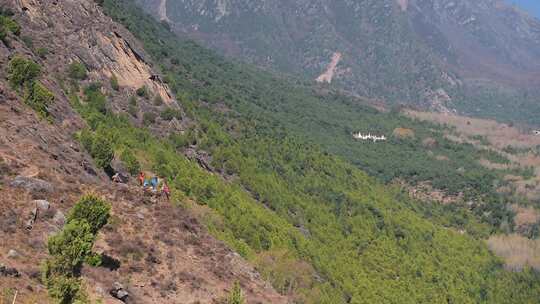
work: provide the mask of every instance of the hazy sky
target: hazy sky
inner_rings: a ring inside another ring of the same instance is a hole
[[[540,18],[540,0],[508,0],[508,2],[515,4],[530,12],[531,14],[536,16],[536,17]]]

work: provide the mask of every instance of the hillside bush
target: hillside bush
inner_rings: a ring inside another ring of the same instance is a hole
[[[110,84],[112,89],[116,91],[118,91],[120,88],[117,76],[113,74],[110,79]]]
[[[40,75],[41,71],[41,67],[36,63],[31,60],[25,58],[21,56],[17,55],[10,60],[8,66],[8,77],[10,85],[15,89],[18,89],[24,86],[30,86],[35,79]]]
[[[87,69],[85,65],[79,62],[74,62],[69,65],[67,69],[67,73],[69,77],[75,80],[83,80],[87,78]]]
[[[156,114],[152,112],[145,112],[143,115],[143,124],[144,126],[148,126],[154,123],[155,123],[156,119]]]
[[[62,304],[81,303],[87,303],[88,299],[84,291],[81,287],[81,282],[79,278],[81,269],[84,263],[88,261],[99,265],[99,261],[95,259],[96,255],[92,253],[92,248],[96,238],[97,233],[107,222],[110,210],[110,205],[97,197],[92,195],[86,195],[73,207],[68,216],[67,223],[59,233],[50,237],[47,243],[48,252],[50,257],[44,263],[42,272],[43,280],[48,290],[50,296]]]
[[[0,27],[0,41],[4,42],[4,44],[6,43],[7,31],[1,24]]]
[[[95,82],[90,84],[84,89],[85,101],[93,108],[104,115],[108,111],[106,106],[107,102],[106,96],[102,93],[101,88],[102,87],[101,83]]]
[[[106,136],[99,132],[94,135],[92,147],[90,153],[94,160],[97,166],[101,168],[106,169],[110,166],[110,164],[114,157],[114,151],[111,140]]]
[[[67,217],[68,222],[81,220],[85,220],[90,226],[91,231],[94,235],[108,222],[111,206],[107,203],[98,197],[94,195],[84,195],[79,201],[71,210]]]
[[[133,153],[130,149],[125,149],[122,153],[120,157],[123,162],[125,165],[129,173],[134,176],[137,175],[141,168],[139,162]]]
[[[48,118],[50,115],[48,107],[54,102],[54,94],[50,91],[38,81],[35,81],[29,90],[29,92],[25,99],[25,103],[31,107],[35,111],[36,111],[39,116],[43,118]]]
[[[94,137],[92,131],[86,128],[82,130],[79,135],[78,138],[84,148],[89,152],[92,150]]]
[[[230,292],[227,302],[227,304],[244,304],[245,302],[242,291],[240,285],[238,281],[237,280],[234,284],[233,288]]]
[[[181,120],[182,116],[181,115],[181,111],[176,109],[170,108],[168,108],[161,112],[160,116],[163,120],[170,121],[174,118],[178,119],[176,120]]]
[[[143,86],[141,87],[136,90],[136,94],[140,97],[142,97],[147,98],[148,96],[148,88],[147,90],[146,86]]]
[[[5,30],[10,32],[15,35],[20,35],[21,31],[21,27],[18,23],[8,16],[0,15],[0,28],[4,28]]]
[[[37,56],[41,57],[39,58],[45,59],[49,53],[49,50],[47,48],[43,47],[38,47],[35,52]]]

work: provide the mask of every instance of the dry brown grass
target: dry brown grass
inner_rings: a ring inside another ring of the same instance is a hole
[[[537,210],[533,208],[529,207],[523,207],[516,205],[512,205],[512,209],[516,214],[514,219],[516,226],[520,227],[521,226],[529,225],[534,224],[540,220],[540,212]]]
[[[488,247],[498,256],[504,259],[506,268],[517,272],[527,266],[531,267],[537,270],[540,270],[540,240],[533,240],[514,234],[508,235],[491,236],[487,242]]]
[[[404,128],[397,128],[393,130],[393,136],[399,138],[413,138],[415,135],[414,131],[412,129]]]
[[[540,200],[540,157],[531,152],[523,152],[515,154],[510,154],[504,151],[504,148],[510,146],[514,148],[522,149],[533,148],[540,145],[540,136],[525,133],[517,128],[491,120],[474,118],[449,114],[422,112],[410,110],[404,112],[409,116],[420,120],[424,120],[454,127],[457,132],[448,132],[444,135],[447,139],[458,143],[470,143],[481,149],[490,149],[496,151],[510,160],[511,164],[497,164],[482,158],[478,163],[487,168],[497,170],[502,170],[533,167],[535,176],[526,180],[522,177],[515,177],[507,176],[506,180],[512,183],[518,197],[530,200]],[[474,136],[481,136],[487,138],[487,143],[474,138]],[[509,189],[499,189],[503,191]]]
[[[499,123],[493,120],[474,118],[449,114],[414,111],[410,110],[405,113],[414,118],[434,122],[441,124],[446,124],[455,127],[458,132],[470,136],[481,135],[486,137],[491,144],[497,148],[501,149],[509,145],[519,148],[531,148],[540,145],[540,136],[536,136],[531,134],[526,134],[522,132],[516,127],[512,127],[506,124]]]

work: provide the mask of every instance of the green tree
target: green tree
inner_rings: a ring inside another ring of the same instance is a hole
[[[87,303],[87,296],[81,288],[79,276],[83,263],[90,261],[96,262],[92,249],[97,233],[107,222],[110,211],[110,205],[97,197],[92,195],[85,195],[72,209],[68,217],[67,222],[62,231],[48,239],[47,246],[50,257],[44,262],[42,274],[43,276],[43,281],[47,287],[50,296],[58,300],[59,304],[83,303]]]
[[[114,151],[112,143],[110,139],[104,134],[98,131],[94,136],[92,147],[90,153],[94,159],[97,166],[101,168],[106,168],[110,166],[110,164],[114,157]]]
[[[36,63],[21,56],[17,55],[11,59],[8,65],[8,76],[9,82],[12,87],[16,89],[20,88],[23,86],[30,86],[33,81],[40,75],[41,71],[41,67]]]
[[[242,290],[241,289],[240,284],[237,280],[234,284],[233,288],[230,293],[227,302],[227,304],[244,304],[245,302]]]
[[[33,110],[37,112],[40,117],[45,118],[50,116],[48,108],[54,101],[54,96],[52,92],[51,92],[38,81],[35,81],[29,90],[29,92],[25,99],[25,103],[30,106]]]
[[[80,220],[85,220],[90,226],[92,233],[97,233],[103,226],[107,224],[109,217],[111,206],[103,200],[98,197],[94,195],[84,195],[79,201],[71,210],[67,218],[68,222]]]

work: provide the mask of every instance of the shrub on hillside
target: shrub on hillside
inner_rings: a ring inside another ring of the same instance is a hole
[[[122,161],[123,161],[128,171],[131,175],[136,175],[139,171],[140,173],[140,164],[139,162],[133,153],[130,149],[125,149],[122,153],[120,157]]]
[[[143,115],[143,123],[145,126],[149,126],[151,124],[155,123],[156,118],[156,114],[155,114],[151,112],[145,112]]]
[[[111,162],[114,157],[114,152],[111,140],[105,136],[97,132],[94,136],[92,147],[90,153],[94,159],[97,166],[104,169],[109,167]]]
[[[75,274],[81,267],[86,257],[91,251],[95,236],[92,232],[90,224],[85,220],[70,218],[61,232],[49,238],[47,244],[49,254],[55,258],[49,260],[48,266],[49,266],[48,270],[55,273],[66,273]]]
[[[79,62],[72,62],[68,67],[67,72],[69,77],[76,80],[83,80],[87,78],[87,70],[85,65]]]
[[[49,50],[47,48],[43,47],[38,47],[40,48],[37,48],[35,52],[36,52],[36,55],[43,59],[45,59],[49,53]]]
[[[49,117],[49,112],[48,108],[54,101],[54,97],[53,93],[49,91],[49,90],[39,82],[35,81],[29,90],[28,94],[25,99],[25,103],[31,107],[40,117],[45,118]]]
[[[31,49],[35,48],[34,47],[33,39],[29,36],[23,36],[19,38],[23,41],[23,42],[27,48]]]
[[[26,59],[20,56],[15,56],[9,61],[8,68],[8,77],[10,85],[14,88],[17,89],[25,85],[29,85],[40,75],[41,71],[41,67],[36,63],[31,60]]]
[[[181,119],[181,111],[179,110],[174,109],[170,108],[168,108],[161,112],[160,117],[164,120],[170,121],[174,118],[175,118],[179,120]]]
[[[155,106],[159,106],[163,105],[163,101],[162,97],[159,94],[154,97],[153,103]]]
[[[86,128],[87,129],[83,129],[78,137],[79,140],[83,147],[89,152],[92,150],[93,142],[93,138],[94,140],[93,134],[90,130]]]
[[[109,217],[110,205],[98,198],[92,195],[85,196],[73,207],[68,216],[67,223],[61,232],[49,238],[47,245],[50,258],[43,264],[43,281],[47,287],[50,296],[56,299],[60,304],[77,303],[86,303],[87,297],[83,290],[81,289],[79,277],[83,263],[89,261],[95,264],[100,264],[95,254],[91,251],[96,238],[97,232],[106,224]]]
[[[0,41],[4,42],[5,43],[6,43],[7,31],[1,24],[0,27]]]
[[[136,94],[140,97],[142,97],[147,98],[148,96],[148,91],[146,87],[147,86],[143,86],[141,87],[136,90]]]
[[[102,114],[106,114],[107,112],[106,104],[107,100],[105,95],[101,91],[101,84],[96,82],[87,86],[84,90],[85,97],[85,101],[94,109]]]
[[[227,304],[243,304],[245,303],[242,290],[238,281],[236,281],[229,295],[227,302]]]
[[[91,232],[95,234],[104,226],[106,225],[109,218],[111,206],[100,198],[94,195],[86,195],[81,198],[77,203],[71,210],[67,218],[68,222],[81,220],[85,220],[90,226]]]
[[[9,17],[1,15],[0,16],[0,27],[4,28],[5,30],[10,32],[17,36],[20,35],[21,29],[20,25],[15,21]]]
[[[110,84],[112,89],[116,91],[118,91],[120,88],[118,81],[118,78],[113,74],[110,79]]]

